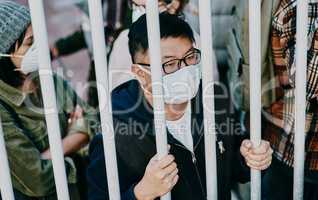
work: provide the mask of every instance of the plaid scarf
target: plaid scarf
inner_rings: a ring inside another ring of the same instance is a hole
[[[277,101],[272,104],[271,107],[264,112],[266,119],[272,124],[266,127],[265,138],[270,141],[275,151],[274,156],[289,166],[293,167],[294,153],[294,124],[295,82],[296,68],[295,64],[296,42],[296,13],[297,7],[296,0],[282,0],[279,7],[273,18],[271,39],[272,45],[272,54],[276,77],[279,83],[277,90]],[[318,28],[318,0],[310,0],[308,14],[309,14],[308,29],[308,41],[303,41],[308,43],[307,86],[307,103],[306,126],[306,169],[313,170],[318,170],[318,105],[317,101],[318,91],[318,32],[316,31]]]

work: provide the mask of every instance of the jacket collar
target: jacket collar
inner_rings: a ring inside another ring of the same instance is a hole
[[[5,81],[0,80],[0,98],[6,102],[7,103],[12,104],[18,107],[21,106],[24,101],[26,97],[24,93],[17,89],[11,86],[4,82]]]

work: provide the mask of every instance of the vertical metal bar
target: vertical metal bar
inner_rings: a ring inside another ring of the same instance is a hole
[[[213,59],[214,58],[213,53],[212,20],[212,16],[211,1],[203,0],[199,0],[200,21],[200,25],[202,57],[202,65],[203,93],[204,121],[205,143],[206,174],[207,200],[216,200],[218,197],[217,174],[216,134],[215,124],[215,120],[214,89],[214,79],[213,81],[214,74],[213,69],[215,69]]]
[[[155,121],[156,137],[156,141],[157,151],[159,159],[168,154],[168,152],[166,126],[165,110],[164,106],[162,76],[161,55],[160,36],[159,15],[158,0],[147,0],[146,9],[147,21],[147,25],[149,45],[150,59],[151,63],[152,87],[153,99],[154,107],[153,105],[154,111]],[[160,198],[163,200],[171,200],[171,194],[170,193]]]
[[[44,108],[51,153],[52,155],[52,159],[54,174],[55,183],[58,197],[59,200],[69,200],[69,196],[68,185],[65,167],[64,158],[63,148],[61,139],[60,126],[56,99],[56,95],[51,64],[50,53],[48,44],[47,27],[46,28],[44,9],[42,0],[29,0],[29,4],[31,15],[34,38],[35,38],[35,43],[38,49],[39,64],[40,68],[39,72],[40,76],[41,87],[43,98]]]
[[[251,141],[253,142],[253,146],[256,147],[260,145],[261,139],[261,83],[261,0],[249,0],[249,35],[250,69],[250,111],[251,115],[250,119]],[[257,170],[251,169],[251,200],[261,200],[261,172]]]
[[[115,142],[115,136],[113,126],[113,122],[111,100],[109,86],[109,77],[107,71],[107,56],[105,36],[104,29],[103,21],[102,4],[101,0],[88,0],[90,18],[93,44],[93,51],[95,63],[96,75],[100,113],[102,128],[105,159],[108,183],[109,197],[112,200],[120,200],[120,192],[119,183],[117,162]]]
[[[122,9],[123,5],[122,0],[117,0],[116,3],[116,12],[115,21],[116,23],[114,24],[116,29],[117,29],[121,28],[122,24],[121,23]]]
[[[294,200],[303,200],[304,178],[304,172],[305,150],[305,133],[306,111],[306,83],[307,53],[307,35],[308,13],[308,0],[297,0],[297,21],[296,44],[296,77],[295,106],[295,136],[294,159]]]
[[[0,120],[0,156],[2,159],[0,167],[0,183],[1,195],[2,199],[9,200],[14,200],[14,196],[12,183],[10,175],[10,170],[8,160],[5,143],[3,131],[1,117]]]

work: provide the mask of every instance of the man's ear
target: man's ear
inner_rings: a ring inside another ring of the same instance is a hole
[[[135,75],[140,84],[144,85],[147,84],[147,73],[143,70],[142,69],[140,65],[134,64],[133,64],[131,68],[131,72]]]

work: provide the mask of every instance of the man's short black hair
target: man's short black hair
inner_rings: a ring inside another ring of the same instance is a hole
[[[183,37],[188,39],[193,42],[195,42],[194,35],[192,30],[188,23],[181,19],[177,16],[166,13],[161,13],[159,16],[160,23],[161,39],[170,37],[174,38]],[[129,50],[134,63],[134,57],[138,51],[144,53],[149,49],[148,39],[146,15],[142,15],[136,22],[132,24],[128,37],[129,37]]]

